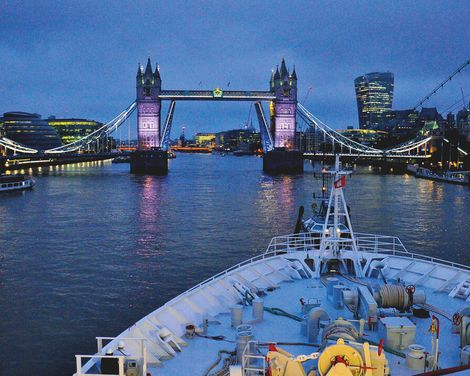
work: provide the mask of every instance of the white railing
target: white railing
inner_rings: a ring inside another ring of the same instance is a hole
[[[373,234],[361,233],[355,233],[355,237],[357,246],[359,251],[388,253],[391,252],[396,252],[409,253],[406,248],[398,237]]]
[[[358,251],[362,252],[379,253],[388,254],[441,264],[465,270],[470,270],[470,266],[438,258],[421,254],[409,252],[398,237],[363,233],[356,233],[354,234]],[[266,254],[276,254],[291,253],[299,251],[319,251],[321,239],[319,233],[300,233],[274,237],[271,241],[267,249]],[[345,238],[341,238],[336,241],[343,250],[351,250],[351,239]]]
[[[275,237],[271,240],[266,252],[277,252],[310,251],[320,250],[321,237],[319,233],[300,233],[298,234],[294,234]],[[398,252],[409,253],[401,241],[398,237],[360,233],[355,233],[356,244],[359,251],[372,252],[384,252],[382,253]],[[351,244],[352,240],[347,236],[348,232],[343,234],[347,237],[336,239],[337,243],[346,247]]]
[[[266,363],[266,357],[261,354],[257,352],[257,341],[249,341],[246,345],[243,351],[242,358],[242,364],[243,376],[258,375],[266,375],[267,364]]]
[[[75,376],[88,375],[86,376],[94,375],[92,376],[105,375],[101,373],[95,374],[90,374],[88,371],[96,364],[98,359],[109,358],[118,359],[119,369],[119,374],[114,376],[125,376],[125,364],[126,360],[134,360],[142,366],[142,375],[147,375],[148,364],[147,363],[147,349],[145,345],[146,338],[124,337],[96,337],[97,343],[97,354],[93,355],[76,355],[76,367],[77,367]],[[139,350],[138,354],[126,355],[100,355],[106,346],[103,346],[103,341],[109,342],[108,346],[111,346],[111,342],[116,341],[116,340],[130,342],[137,342]],[[82,362],[83,357],[90,360],[83,367]],[[95,362],[90,363],[91,359]],[[122,362],[122,368],[120,367]]]
[[[201,287],[202,286],[219,279],[227,275],[231,272],[264,259],[270,258],[276,256],[280,254],[285,254],[286,252],[285,250],[277,252],[275,251],[267,251],[261,254],[239,263],[211,277],[207,279],[195,286],[194,286],[166,303],[163,307],[170,305],[175,301]]]
[[[125,358],[127,358],[123,355],[101,355],[95,354],[97,355],[75,355],[76,359],[76,365],[77,371],[74,376],[101,376],[105,375],[100,373],[96,374],[88,373],[84,373],[82,369],[82,358],[89,359],[101,359],[110,358],[118,360],[119,369],[119,373],[114,375],[109,376],[125,376],[124,366]]]

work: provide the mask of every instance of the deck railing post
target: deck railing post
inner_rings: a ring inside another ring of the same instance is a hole
[[[145,346],[143,345],[144,341],[145,340],[142,340],[143,350],[143,370],[142,374],[145,376],[147,375],[147,351]]]
[[[125,376],[124,369],[124,357],[120,357],[118,358],[119,366],[119,376]]]
[[[81,376],[82,375],[81,370],[82,372],[81,367],[82,369],[81,360],[81,356],[77,355],[76,356],[76,370],[77,370],[76,374],[77,376]]]

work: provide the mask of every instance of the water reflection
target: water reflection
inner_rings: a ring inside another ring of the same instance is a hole
[[[162,201],[164,181],[165,177],[145,176],[138,176],[133,179],[138,188],[137,193],[139,198],[138,225],[137,233],[139,234],[137,241],[138,246],[136,250],[137,254],[144,257],[148,257],[157,253],[161,247],[160,240],[156,235],[162,231],[161,225],[162,223],[161,211],[165,209]]]

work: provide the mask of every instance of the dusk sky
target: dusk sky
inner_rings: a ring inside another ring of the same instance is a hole
[[[395,97],[393,105],[396,109],[413,107],[418,101],[470,57],[470,3],[466,1],[341,1],[337,2],[307,1],[219,1],[174,1],[59,1],[2,1],[2,21],[0,25],[0,59],[2,68],[0,78],[0,112],[15,111],[37,112],[45,116],[83,117],[104,121],[110,120],[135,99],[135,79],[138,63],[145,63],[149,54],[153,64],[159,62],[164,89],[212,89],[217,87],[246,90],[250,89],[267,90],[271,72],[284,56],[289,67],[295,64],[299,82],[299,100],[303,101],[309,87],[313,88],[305,106],[318,117],[335,128],[357,125],[357,112],[353,81],[358,75],[373,71],[392,71],[395,75]],[[179,102],[176,106],[172,137],[177,137],[183,124],[190,134],[199,131],[218,131],[241,127],[248,117],[250,103],[218,102]],[[470,66],[428,104],[443,111],[461,98],[461,87],[468,101],[470,90]],[[163,117],[168,106],[165,101]]]

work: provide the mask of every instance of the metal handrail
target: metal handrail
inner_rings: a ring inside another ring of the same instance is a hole
[[[298,251],[303,251],[316,250],[314,246],[317,241],[319,246],[319,239],[312,238],[312,233],[300,233],[273,237],[265,252],[228,268],[192,287],[164,304],[161,308],[169,306],[182,297],[187,295],[196,290],[202,286],[221,278],[229,273],[242,267],[247,266],[264,259],[274,257],[282,254],[291,253]],[[365,236],[361,239],[366,239],[368,237],[372,237],[375,239],[390,239],[391,243],[383,243],[388,245],[392,244],[394,248],[390,250],[385,249],[379,249],[379,252],[383,250],[386,252],[396,251],[396,248],[402,248],[404,253],[409,253],[398,237],[391,236],[357,233],[356,236]],[[351,241],[345,238],[344,243]],[[377,242],[376,245],[381,245],[382,243]]]
[[[416,253],[409,252],[398,237],[392,236],[363,233],[355,233],[355,239],[359,251],[375,253],[379,253],[390,254],[415,259],[419,259],[435,263],[439,263],[448,266],[465,270],[470,270],[470,266],[443,259]],[[282,253],[293,253],[297,251],[319,251],[320,247],[320,239],[313,237],[312,233],[301,233],[297,234],[285,235],[272,238],[266,252],[269,253],[273,252]],[[338,239],[339,243],[347,244],[351,239]]]
[[[245,346],[243,350],[242,357],[242,363],[243,375],[250,375],[254,372],[259,375],[266,375],[266,357],[262,355],[255,354],[250,352],[253,347],[253,352],[255,351],[258,343],[258,341],[249,341]],[[259,361],[260,364],[256,365],[252,363]]]
[[[97,374],[83,373],[82,358],[92,358],[89,360],[96,358],[103,359],[107,358],[118,359],[119,373],[115,375],[109,375],[112,376],[125,376],[124,367],[124,361],[126,357],[123,355],[99,355],[97,354],[93,355],[75,355],[76,359],[76,368],[77,372],[73,376],[101,376],[105,374],[99,373]]]
[[[271,258],[281,254],[285,254],[287,251],[273,251],[269,252],[266,252],[239,263],[203,281],[175,297],[163,305],[158,310],[162,308],[166,307],[185,296],[201,287],[202,286],[214,281],[220,279],[228,274],[233,271],[252,264],[264,259]],[[156,311],[152,312],[155,313]]]

